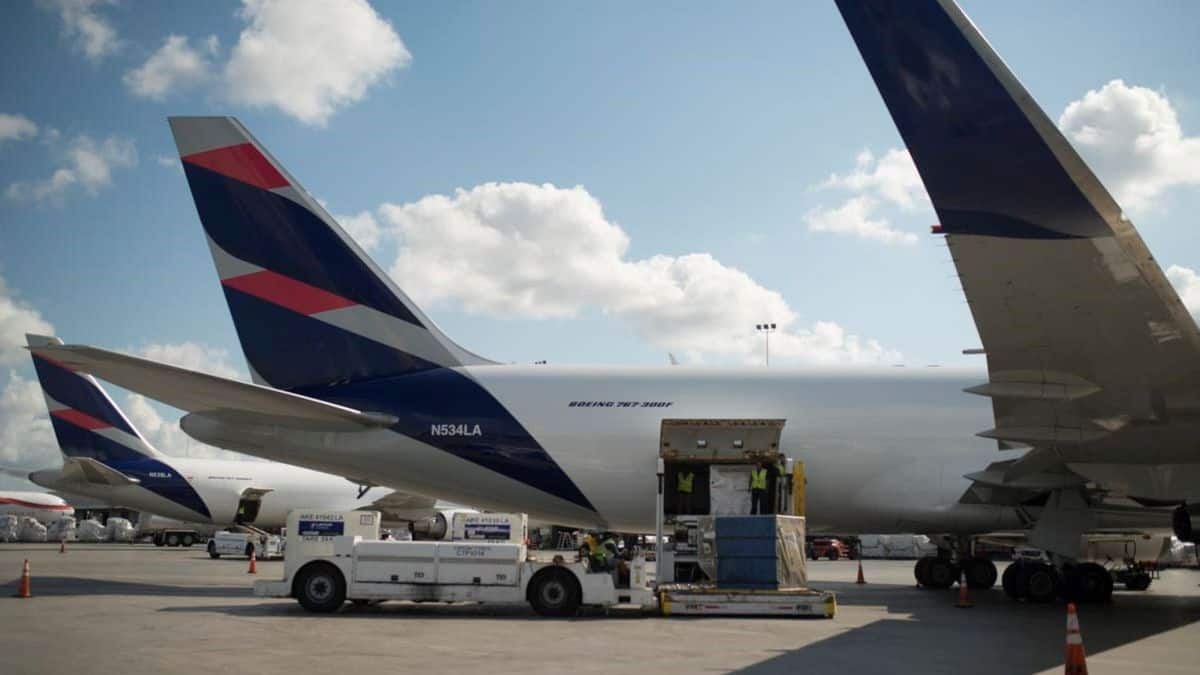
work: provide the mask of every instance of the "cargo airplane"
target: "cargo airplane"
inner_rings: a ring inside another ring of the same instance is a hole
[[[935,370],[704,368],[681,366],[626,368],[500,364],[474,354],[445,335],[236,119],[172,117],[171,127],[236,330],[256,384],[241,383],[87,346],[35,348],[38,353],[189,411],[180,424],[191,437],[222,447],[421,494],[440,496],[497,510],[520,510],[552,522],[645,532],[653,529],[659,437],[665,419],[784,419],[781,448],[808,466],[808,520],[812,531],[944,534],[941,554],[919,561],[915,575],[924,586],[947,587],[964,571],[972,587],[992,586],[997,568],[970,555],[968,535],[1017,530],[1054,560],[1011,566],[1004,585],[1012,596],[1046,601],[1064,590],[1083,600],[1109,597],[1112,580],[1101,566],[1079,561],[1081,534],[1113,529],[1170,528],[1191,538],[1192,505],[1200,496],[1200,332],[1132,225],[1107,191],[961,10],[949,0],[838,0],[839,10],[928,189],[979,333],[987,375]]]
[[[140,530],[161,527],[180,528],[190,524],[201,530],[234,524],[266,529],[283,527],[290,509],[308,507],[337,511],[361,508],[379,510],[391,521],[423,521],[436,515],[434,499],[401,493],[379,487],[358,486],[338,476],[280,463],[199,458],[168,457],[150,444],[131,421],[91,376],[82,374],[38,350],[62,344],[55,338],[30,335],[27,339],[63,459],[62,467],[20,473],[34,484],[59,493],[84,496],[141,512]]]

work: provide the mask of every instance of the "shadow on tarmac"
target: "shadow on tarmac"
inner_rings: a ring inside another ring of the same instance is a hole
[[[32,590],[34,597],[114,595],[176,596],[195,597],[246,597],[249,589],[245,586],[186,586],[154,584],[108,580],[80,577],[56,577],[38,576],[33,579]],[[12,596],[17,591],[17,580],[0,586],[0,597]]]
[[[753,675],[799,672],[818,663],[837,663],[839,670],[850,672],[911,672],[917,663],[922,673],[964,672],[963,664],[973,664],[971,672],[1035,673],[1063,665],[1066,611],[1063,603],[1035,604],[1011,601],[999,587],[970,593],[974,608],[954,608],[957,590],[919,590],[911,586],[822,582],[821,589],[837,591],[839,606],[873,606],[903,617],[881,619],[791,651],[783,652],[736,672]],[[1141,593],[1118,592],[1111,604],[1079,606],[1082,637],[1089,656],[1200,621],[1200,603],[1197,598]]]

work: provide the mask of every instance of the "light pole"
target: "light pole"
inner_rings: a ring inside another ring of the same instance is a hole
[[[760,332],[764,334],[765,342],[765,361],[767,366],[769,366],[769,334],[776,330],[776,323],[762,323],[755,326],[757,332]]]

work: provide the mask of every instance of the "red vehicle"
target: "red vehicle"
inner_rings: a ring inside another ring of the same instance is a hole
[[[836,538],[818,538],[810,541],[809,544],[808,557],[813,560],[824,558],[831,560],[838,560],[844,557],[849,558],[853,558],[851,547],[847,544]]]

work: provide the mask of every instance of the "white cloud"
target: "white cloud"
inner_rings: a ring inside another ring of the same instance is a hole
[[[450,195],[432,195],[408,204],[385,204],[378,210],[384,223],[399,240],[399,249],[389,273],[419,302],[457,301],[466,311],[505,317],[569,317],[597,309],[627,322],[640,337],[656,345],[698,359],[753,361],[761,359],[762,341],[751,328],[764,320],[777,323],[781,331],[772,337],[772,356],[797,362],[895,361],[900,356],[875,342],[849,335],[835,323],[819,322],[810,327],[800,327],[797,314],[778,293],[762,286],[741,270],[723,265],[707,253],[628,260],[629,238],[621,227],[607,219],[599,202],[582,187],[563,189],[550,184],[488,183]]]
[[[42,317],[36,309],[18,299],[13,292],[9,290],[3,278],[0,276],[0,366],[11,366],[28,363],[29,357],[28,352],[23,348],[26,343],[25,333],[45,335],[54,335],[54,327]]]
[[[112,4],[111,0],[40,0],[41,5],[58,13],[63,23],[64,33],[78,41],[78,46],[90,60],[97,61],[116,51],[120,45],[116,30],[108,20],[97,12],[98,6]]]
[[[76,185],[90,195],[96,195],[100,189],[111,185],[113,169],[134,167],[137,163],[136,146],[132,140],[111,135],[99,144],[86,134],[75,138],[62,153],[61,166],[48,177],[37,181],[17,181],[7,187],[6,196],[12,200],[55,201],[60,200]]]
[[[1109,82],[1098,90],[1090,90],[1080,99],[1069,104],[1059,118],[1058,125],[1124,208],[1135,210],[1147,208],[1155,198],[1171,187],[1185,185],[1200,185],[1200,137],[1185,136],[1174,107],[1164,94],[1144,87],[1127,85],[1120,79]]]
[[[1179,295],[1181,300],[1190,313],[1200,321],[1200,274],[1190,268],[1172,264],[1166,271],[1166,276]]]
[[[817,206],[805,214],[805,221],[810,231],[852,235],[864,239],[876,241],[886,244],[916,244],[917,236],[913,233],[900,231],[891,227],[886,218],[877,215],[879,201],[869,196],[861,195],[849,199],[836,207]]]
[[[333,217],[352,238],[365,250],[372,250],[378,245],[381,235],[381,229],[376,219],[370,211],[363,211],[355,215],[338,215]]]
[[[854,171],[844,174],[832,174],[816,188],[849,191],[851,195],[838,206],[819,205],[806,213],[804,219],[810,231],[849,235],[886,244],[914,244],[917,240],[916,234],[895,229],[881,212],[881,207],[890,206],[909,212],[931,208],[930,201],[908,150],[892,148],[877,159],[868,149],[857,154]]]
[[[4,387],[0,392],[0,465],[31,470],[57,466],[60,455],[50,422],[41,388],[36,380],[27,379],[10,370]]]
[[[322,1],[245,0],[239,16],[250,23],[241,33],[224,70],[228,97],[233,101],[259,107],[275,107],[307,124],[323,126],[338,109],[361,100],[369,88],[394,70],[406,66],[411,60],[411,55],[390,24],[379,16],[365,0]]]
[[[38,131],[37,125],[25,116],[19,115],[0,113],[0,143],[10,140],[22,140],[34,137]]]
[[[212,64],[210,57],[215,56],[220,45],[215,35],[204,40],[200,48],[191,47],[187,37],[173,34],[167,37],[162,46],[139,67],[124,73],[123,82],[134,95],[162,102],[171,93],[204,83],[212,77]]]
[[[189,341],[179,343],[153,343],[134,350],[136,354],[144,358],[222,377],[238,379],[243,377],[241,371],[232,365],[228,351],[224,349]]]

